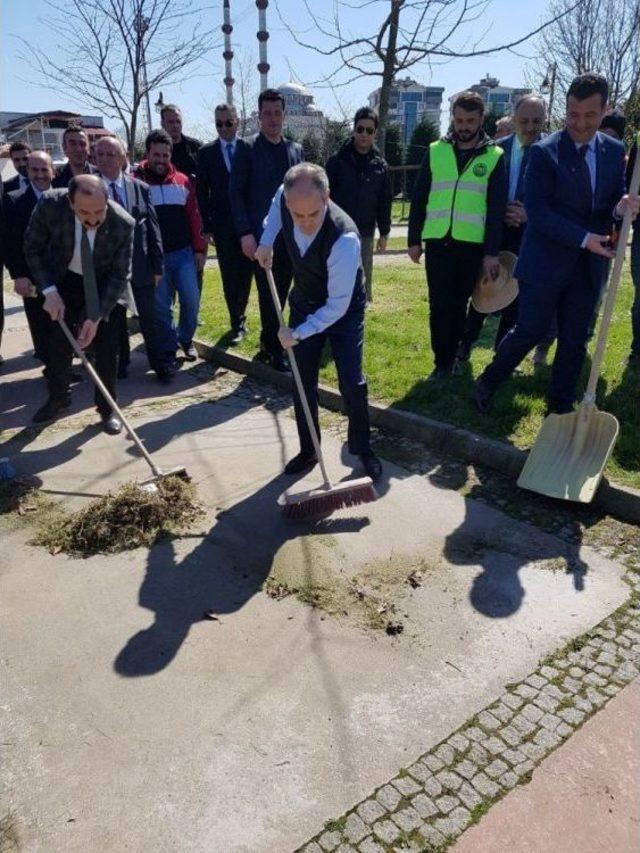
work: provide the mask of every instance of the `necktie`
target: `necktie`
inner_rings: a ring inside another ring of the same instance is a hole
[[[230,169],[232,167],[234,154],[234,148],[232,143],[227,143],[226,149],[227,151],[227,155]]]
[[[530,145],[523,148],[522,156],[516,188],[515,200],[523,201],[524,197],[524,180],[530,152]]]
[[[86,229],[82,228],[81,245],[81,263],[85,301],[85,306],[87,319],[97,321],[100,316],[100,304],[92,252],[88,236]]]
[[[110,185],[112,193],[112,197],[118,204],[122,205],[122,202],[120,194],[117,183],[114,180]]]
[[[580,156],[581,174],[589,193],[589,197],[592,198],[593,192],[590,169],[586,161],[586,157],[589,147],[586,143],[579,147],[578,152]]]

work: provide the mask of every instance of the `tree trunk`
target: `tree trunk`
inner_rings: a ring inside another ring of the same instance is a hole
[[[400,11],[405,0],[391,0],[391,7],[388,38],[385,53],[378,111],[380,127],[378,135],[378,146],[383,153],[385,146],[386,127],[389,108],[390,94],[395,75],[396,65],[396,51]]]

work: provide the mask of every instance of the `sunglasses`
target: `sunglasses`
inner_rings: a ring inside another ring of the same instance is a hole
[[[365,134],[372,136],[375,132],[375,128],[368,127],[362,126],[357,126],[355,130],[357,134],[362,134],[367,133]]]
[[[216,128],[219,129],[223,127],[225,127],[230,128],[234,126],[234,121],[228,119],[224,121],[216,121]]]

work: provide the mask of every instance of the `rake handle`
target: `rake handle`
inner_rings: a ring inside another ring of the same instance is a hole
[[[321,470],[325,487],[331,488],[331,483],[326,468],[318,436],[308,402],[294,352],[292,347],[285,347],[287,353],[300,400],[315,451]],[[285,322],[279,297],[271,269],[265,268],[266,276],[279,323],[281,328],[286,328]]]
[[[88,358],[71,333],[64,319],[58,317],[58,322],[64,334],[75,353],[81,360],[85,368],[93,381],[107,401],[112,409],[118,416],[124,425],[129,436],[138,448],[151,469],[155,477],[162,477],[162,472],[155,464],[152,458],[131,426],[129,422],[116,402],[110,394],[99,376],[91,364]]]
[[[586,391],[583,400],[588,403],[594,403],[597,385],[601,370],[609,330],[622,271],[627,243],[631,226],[631,215],[628,210],[624,215],[618,239],[613,267],[609,281],[601,323],[594,353]],[[637,194],[640,186],[640,134],[638,134],[637,142],[636,157],[629,188],[629,194]]]

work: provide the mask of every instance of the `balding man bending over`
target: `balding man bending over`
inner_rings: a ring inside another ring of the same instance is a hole
[[[317,386],[323,347],[329,339],[349,420],[348,435],[349,452],[360,457],[366,473],[375,481],[381,476],[381,464],[371,450],[366,380],[362,372],[362,360],[366,296],[360,254],[360,238],[355,224],[339,207],[329,200],[329,184],[324,168],[307,163],[301,163],[289,169],[273,200],[255,257],[262,267],[269,268],[272,262],[274,242],[280,231],[293,267],[294,285],[289,295],[291,328],[280,328],[279,339],[283,347],[296,347],[295,353],[316,428],[319,435]],[[297,474],[314,467],[317,459],[296,390],[295,410],[301,450],[285,467],[286,474]]]
[[[131,273],[134,221],[120,206],[108,200],[105,187],[99,176],[79,175],[71,179],[68,190],[60,189],[45,193],[34,210],[24,241],[25,257],[31,272],[31,279],[44,297],[44,308],[53,321],[63,318],[83,349],[94,343],[97,373],[115,399],[117,351],[109,318],[113,308],[124,292]],[[50,342],[49,361],[45,371],[49,392],[49,400],[35,413],[34,423],[42,423],[55,419],[70,403],[69,387],[72,358],[72,350],[59,324],[54,321]],[[120,432],[122,426],[97,388],[95,402],[106,432],[113,434]]]

